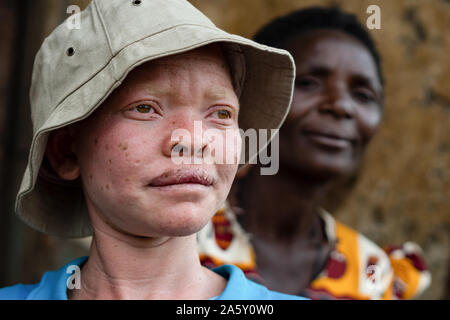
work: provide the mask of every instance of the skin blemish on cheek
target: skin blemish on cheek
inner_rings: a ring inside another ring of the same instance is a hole
[[[127,150],[128,146],[126,142],[122,143],[121,142],[118,146],[120,150],[121,149],[123,151]]]
[[[97,146],[98,142],[98,139],[95,139],[94,141],[94,145]]]
[[[108,162],[110,163],[108,164],[112,164],[112,160],[110,158]]]
[[[140,163],[140,160],[136,160],[136,163]]]
[[[106,184],[105,188],[108,190],[109,190],[109,184]]]
[[[123,181],[127,182],[131,181],[127,178]]]
[[[93,179],[93,175],[91,174],[89,174],[90,181],[91,180]]]

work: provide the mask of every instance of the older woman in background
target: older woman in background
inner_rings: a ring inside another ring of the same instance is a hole
[[[288,50],[293,56],[296,63],[296,84],[291,111],[280,131],[280,167],[277,175],[267,176],[260,175],[258,166],[251,167],[244,177],[235,183],[229,202],[198,235],[201,262],[210,267],[231,262],[245,271],[248,277],[259,280],[273,289],[292,294],[303,295],[315,299],[408,299],[421,293],[430,283],[430,275],[420,257],[421,249],[411,242],[384,250],[356,231],[335,220],[323,207],[328,197],[334,192],[337,183],[356,174],[361,165],[366,147],[378,129],[383,114],[384,82],[379,54],[369,34],[354,16],[335,8],[308,8],[276,19],[261,29],[254,38],[257,42]]]

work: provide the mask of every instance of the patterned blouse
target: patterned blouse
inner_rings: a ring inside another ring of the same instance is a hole
[[[304,292],[298,294],[313,299],[410,299],[418,296],[430,285],[431,276],[424,263],[421,248],[415,243],[407,242],[400,246],[393,246],[382,249],[361,234],[337,221],[327,211],[321,210],[320,215],[325,227],[325,233],[328,241],[335,244],[323,269]],[[200,258],[202,265],[211,268],[226,264],[233,264],[243,270],[247,277],[257,282],[264,284],[264,280],[258,275],[255,253],[248,234],[242,229],[229,205],[219,210],[212,219],[197,235]]]

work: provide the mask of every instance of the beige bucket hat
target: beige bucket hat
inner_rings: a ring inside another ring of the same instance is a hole
[[[240,128],[271,129],[279,128],[287,115],[291,103],[295,73],[294,61],[287,51],[264,46],[242,37],[229,34],[219,29],[204,15],[185,0],[93,0],[86,9],[79,13],[80,29],[74,29],[63,23],[46,38],[35,58],[30,95],[33,136],[28,162],[16,200],[16,212],[22,220],[35,229],[50,235],[72,238],[84,237],[92,234],[92,228],[80,183],[70,183],[62,180],[45,169],[47,161],[44,156],[49,132],[87,118],[122,82],[130,71],[148,61],[180,53],[213,43],[222,43],[226,50],[235,87],[238,92],[241,107],[239,119]],[[248,158],[252,159],[258,154],[248,154]]]

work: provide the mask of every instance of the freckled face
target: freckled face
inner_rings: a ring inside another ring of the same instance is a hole
[[[199,121],[203,130],[214,129],[225,137],[227,129],[238,129],[239,102],[234,92],[229,73],[221,51],[215,47],[207,47],[171,57],[163,58],[145,64],[132,71],[123,83],[94,114],[85,120],[81,127],[76,150],[81,173],[84,191],[90,214],[102,220],[117,230],[139,236],[155,237],[166,236],[182,236],[194,233],[204,226],[226,198],[237,170],[240,149],[236,148],[236,162],[232,164],[205,163],[197,164],[177,164],[171,159],[172,151],[178,143],[171,138],[175,129],[185,129],[192,136],[192,145],[183,144],[184,151],[195,157],[201,157],[211,146],[208,141],[202,140],[194,130],[194,121]]]

